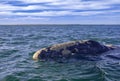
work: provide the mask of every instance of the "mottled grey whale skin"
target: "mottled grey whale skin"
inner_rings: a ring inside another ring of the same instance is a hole
[[[34,53],[33,58],[35,60],[42,60],[46,61],[48,60],[52,60],[56,61],[66,59],[79,59],[84,56],[91,55],[91,56],[100,55],[100,54],[108,51],[114,49],[114,47],[109,45],[109,46],[101,44],[99,42],[91,40],[84,40],[80,41],[73,41],[59,44],[53,45],[49,47],[45,48],[43,48]]]

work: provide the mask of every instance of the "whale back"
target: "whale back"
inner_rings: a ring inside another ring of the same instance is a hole
[[[80,41],[73,41],[64,43],[58,44],[53,45],[46,48],[43,48],[39,50],[33,55],[33,59],[43,59],[45,60],[52,59],[54,60],[64,58],[66,59],[75,58],[79,59],[79,57],[84,56],[91,55],[95,56],[93,55],[98,55],[105,52],[110,50],[110,47],[104,45],[99,43],[100,42],[98,42],[91,40],[84,40]]]

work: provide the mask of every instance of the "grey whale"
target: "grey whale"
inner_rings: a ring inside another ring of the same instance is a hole
[[[60,61],[64,59],[66,60],[66,59],[70,60],[68,59],[76,59],[78,60],[82,58],[80,57],[84,58],[84,56],[89,56],[89,55],[94,57],[94,56],[98,55],[102,55],[101,54],[110,50],[113,50],[115,47],[111,45],[104,45],[99,43],[99,42],[92,40],[81,40],[76,41],[72,41],[58,44],[53,45],[46,48],[43,48],[37,51],[33,54],[33,59],[36,60],[40,60],[44,61],[42,60],[46,61],[49,60]]]

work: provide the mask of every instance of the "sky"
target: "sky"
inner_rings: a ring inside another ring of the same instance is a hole
[[[0,0],[0,24],[120,24],[120,0]]]

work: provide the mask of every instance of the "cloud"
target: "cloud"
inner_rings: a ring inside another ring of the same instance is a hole
[[[0,4],[1,8],[0,6],[0,11],[9,11],[22,10],[31,10],[44,9],[48,9],[48,7],[43,6],[39,5],[35,5],[23,6],[13,6],[9,4]]]
[[[49,11],[35,12],[30,13],[28,12],[18,12],[14,13],[9,11],[5,12],[0,12],[0,15],[13,16],[31,16],[36,17],[34,16],[41,17],[47,17],[60,16],[88,16],[101,14],[105,14],[108,13],[106,14],[111,13],[120,13],[120,10],[109,10],[107,11],[81,11],[83,12],[79,11],[80,12],[76,11],[78,12],[72,11]]]
[[[29,4],[25,6],[14,6],[10,4],[9,5],[10,0],[8,3],[9,4],[0,4],[1,8],[0,6],[0,10],[40,10],[47,9],[51,10],[54,9],[67,10],[71,9],[72,10],[77,10],[75,9],[80,10],[90,10],[105,9],[109,9],[115,6],[113,5],[116,4],[120,4],[120,1],[118,0],[108,0],[110,1],[106,0],[96,1],[97,0],[90,1],[92,0],[85,1],[87,0],[83,1],[85,0],[63,0],[65,1],[57,0],[17,0],[20,1],[24,4]],[[32,5],[30,5],[34,3],[38,3],[39,4],[34,5],[36,4]],[[41,4],[40,3],[45,3],[45,5]]]
[[[77,9],[82,10],[80,9],[84,10],[88,10],[87,9],[91,10],[92,8],[92,10],[95,9],[107,9],[111,8],[113,4],[120,4],[120,1],[118,0],[108,0],[110,1],[106,0],[96,1],[98,0],[94,1],[96,0],[92,1],[89,1],[91,0],[87,1],[73,0],[65,0],[61,2],[59,2],[61,1],[48,3],[48,5],[57,6],[62,6],[59,8],[68,9]]]
[[[120,1],[118,0],[108,0],[110,1],[106,0],[5,0],[3,1],[4,0],[0,1],[0,16],[1,16],[0,18],[9,18],[13,19],[11,17],[22,19],[28,19],[26,18],[32,19],[43,18],[44,20],[44,17],[48,17],[48,19],[52,18],[53,17],[59,17],[64,16],[66,18],[69,16],[74,16],[72,17],[76,16],[80,17],[84,16],[105,15],[113,14],[117,14],[117,16],[120,16],[120,15],[118,15],[120,12],[120,8],[119,4],[120,6]]]
[[[20,0],[18,1],[22,1],[26,3],[41,3],[52,2],[56,2],[61,0]]]

